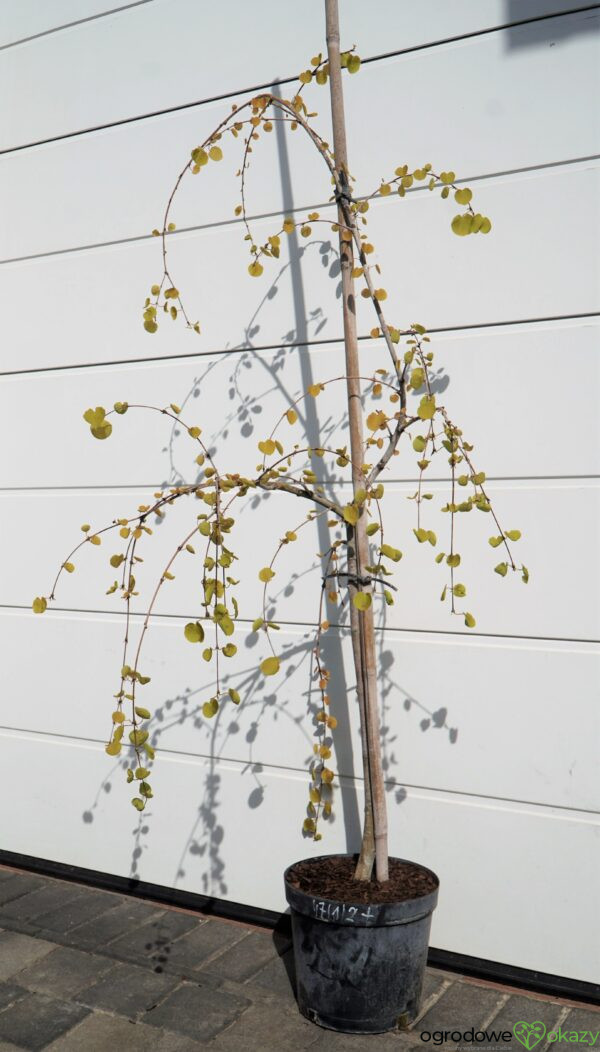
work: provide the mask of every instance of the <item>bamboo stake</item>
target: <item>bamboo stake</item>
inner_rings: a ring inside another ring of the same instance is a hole
[[[365,517],[362,513],[356,525],[348,530],[348,558],[351,632],[360,714],[365,790],[365,814],[361,852],[355,875],[358,879],[367,880],[371,878],[374,861],[377,880],[388,880],[387,815],[381,753],[377,687],[377,674],[373,608],[358,612],[352,601],[369,559]],[[364,449],[360,377],[356,322],[354,281],[352,277],[354,258],[352,242],[343,241],[340,233],[340,251],[345,358],[353,492],[364,489],[365,477],[362,471]],[[348,206],[350,196],[343,96],[340,61],[339,17],[337,0],[325,0],[326,16],[326,33],[330,78],[330,88],[335,164],[342,195],[337,194],[339,223],[345,226],[355,226],[355,218]]]

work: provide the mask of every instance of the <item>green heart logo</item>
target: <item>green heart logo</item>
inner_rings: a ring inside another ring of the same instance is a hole
[[[513,1026],[513,1032],[518,1041],[530,1052],[537,1046],[546,1034],[546,1025],[540,1020],[530,1023],[521,1020]]]

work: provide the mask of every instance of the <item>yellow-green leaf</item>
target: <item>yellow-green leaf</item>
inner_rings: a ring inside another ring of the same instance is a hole
[[[136,715],[142,719],[150,719],[151,715],[150,711],[146,708],[138,706],[134,707]]]
[[[381,547],[381,554],[386,557],[389,558],[395,562],[398,562],[402,557],[402,552],[399,550],[387,544],[383,544]]]
[[[371,412],[367,417],[366,423],[369,430],[374,431],[380,429],[384,430],[386,427],[388,419],[386,413],[380,410]]]
[[[129,733],[129,740],[134,746],[138,747],[144,744],[147,740],[149,736],[148,732],[135,729]]]
[[[451,228],[454,233],[459,236],[465,236],[470,234],[472,230],[472,216],[468,213],[463,214],[459,214],[452,219]]]
[[[236,704],[240,704],[240,695],[236,689],[230,687],[228,692],[231,700]]]
[[[260,669],[264,676],[269,676],[276,675],[280,667],[279,659],[274,655],[263,660],[260,665]]]
[[[259,451],[268,456],[272,455],[276,451],[276,446],[274,441],[270,439],[268,439],[259,442],[258,445]]]
[[[436,407],[435,396],[431,394],[425,394],[421,400],[417,412],[420,419],[425,420],[429,420],[433,418]]]
[[[259,580],[266,583],[274,577],[275,573],[272,569],[268,567],[264,567],[259,571],[258,576]]]
[[[353,504],[349,504],[344,506],[342,510],[343,517],[346,522],[351,525],[355,525],[358,521],[359,517],[359,511],[357,507]]]
[[[255,259],[248,267],[248,272],[251,276],[258,277],[262,274],[264,269],[262,265]]]
[[[471,628],[475,627],[476,623],[475,619],[471,613],[467,612],[464,617],[464,622],[467,628]]]
[[[184,631],[185,638],[192,643],[201,643],[204,639],[204,630],[201,624],[197,621],[186,624]]]
[[[202,709],[203,715],[207,718],[212,718],[217,712],[219,708],[219,704],[217,699],[213,697],[202,705]]]
[[[359,591],[353,597],[353,604],[358,610],[363,611],[367,610],[372,605],[372,599],[370,594],[365,592]]]
[[[47,608],[47,601],[45,597],[38,597],[33,600],[32,607],[34,613],[39,614],[44,613]]]

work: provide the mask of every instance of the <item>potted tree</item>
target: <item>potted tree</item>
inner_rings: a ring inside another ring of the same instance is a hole
[[[106,753],[117,757],[128,748],[127,781],[134,787],[133,806],[142,812],[153,795],[151,773],[155,752],[149,740],[150,711],[140,703],[139,692],[150,680],[141,669],[142,650],[156,601],[177,560],[201,547],[203,598],[197,620],[184,625],[185,640],[201,646],[204,659],[213,666],[216,687],[201,709],[208,721],[225,705],[244,701],[235,688],[222,686],[224,664],[237,653],[233,637],[240,619],[233,575],[236,504],[259,491],[293,497],[311,506],[303,525],[322,515],[334,533],[326,552],[313,651],[321,703],[316,720],[319,735],[310,769],[309,799],[303,825],[304,836],[320,841],[322,821],[331,813],[335,772],[329,765],[337,724],[329,709],[330,672],[323,657],[322,638],[329,626],[324,607],[339,602],[348,610],[360,721],[364,787],[363,833],[358,854],[312,857],[289,866],[285,874],[286,895],[291,908],[299,1009],[318,1024],[345,1032],[372,1033],[388,1030],[416,1016],[425,966],[431,917],[438,895],[438,877],[424,866],[389,855],[378,702],[374,599],[393,604],[393,586],[386,582],[403,553],[388,542],[382,506],[384,473],[402,443],[410,442],[418,461],[416,542],[436,548],[435,559],[448,574],[441,597],[470,629],[476,619],[459,604],[467,590],[455,577],[462,558],[456,548],[455,516],[477,509],[489,515],[495,525],[488,544],[504,552],[494,571],[503,577],[515,570],[527,583],[529,571],[514,560],[511,547],[521,533],[502,529],[485,486],[485,475],[472,463],[472,447],[432,390],[430,338],[421,323],[397,329],[384,316],[387,295],[366,229],[370,196],[404,195],[416,181],[453,198],[463,209],[450,221],[454,235],[488,234],[491,220],[473,209],[471,189],[457,185],[454,172],[401,166],[369,196],[357,194],[347,158],[341,72],[358,73],[361,61],[355,49],[340,51],[337,0],[326,0],[327,53],[314,56],[290,99],[263,92],[238,106],[192,150],[168,200],[161,228],[153,231],[162,245],[162,275],[143,305],[143,326],[152,335],[166,316],[199,333],[200,323],[192,321],[168,262],[168,240],[175,227],[170,215],[182,180],[222,161],[224,138],[241,139],[240,202],[236,207],[250,252],[249,276],[259,279],[270,259],[279,257],[283,238],[297,229],[307,238],[316,224],[327,223],[339,238],[345,361],[342,375],[315,383],[295,401],[284,406],[270,433],[257,444],[262,460],[252,477],[217,464],[196,423],[182,420],[179,406],[139,406],[117,401],[111,411],[92,407],[83,414],[95,439],[107,440],[117,417],[133,410],[162,413],[184,428],[196,448],[197,480],[158,493],[135,514],[96,531],[85,523],[83,538],[61,565],[49,595],[35,598],[32,610],[42,614],[54,597],[61,574],[75,571],[74,556],[84,545],[100,545],[104,534],[116,532],[123,542],[109,560],[119,576],[108,591],[120,593],[125,603],[125,648]],[[272,131],[275,120],[306,135],[325,165],[338,214],[328,218],[313,212],[299,220],[289,215],[263,243],[256,241],[248,215],[245,176],[259,135]],[[131,643],[131,608],[140,541],[153,531],[148,523],[185,498],[196,500],[190,526],[156,582],[135,647]],[[349,444],[336,447],[307,446],[294,432],[303,400],[316,398],[331,384],[344,385],[347,402]],[[449,464],[448,544],[439,552],[435,533],[422,525],[423,481],[433,457],[441,452]],[[388,366],[363,376],[358,354],[356,288],[376,313],[370,336],[384,345]],[[266,597],[278,552],[296,540],[298,527],[285,533],[270,564],[257,571],[263,587],[263,611],[251,627],[265,636],[272,653],[259,663],[263,677],[276,676],[281,668]],[[313,82],[330,89],[334,144],[330,146],[315,129],[304,98],[304,87]],[[342,501],[322,487],[313,464],[330,461],[351,477],[352,500]]]

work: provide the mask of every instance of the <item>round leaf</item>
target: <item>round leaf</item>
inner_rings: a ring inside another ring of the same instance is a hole
[[[212,698],[203,704],[202,709],[203,715],[207,718],[212,718],[217,712],[219,708],[219,704],[216,698]]]
[[[196,643],[201,643],[204,639],[204,630],[202,626],[199,622],[191,622],[185,625],[184,632],[185,637],[189,642]]]
[[[280,667],[279,659],[274,655],[263,660],[260,665],[260,669],[264,676],[269,676],[276,675]]]
[[[356,608],[361,611],[366,611],[371,605],[372,601],[371,594],[362,591],[356,593],[353,598],[353,603]]]

